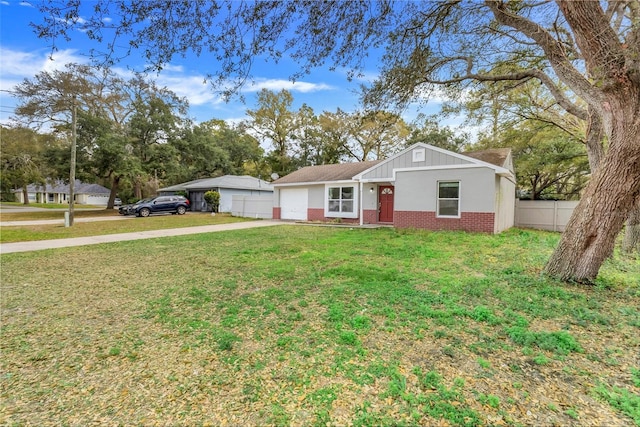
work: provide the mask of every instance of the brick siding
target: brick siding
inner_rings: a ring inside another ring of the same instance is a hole
[[[472,232],[477,232],[494,233],[495,214],[488,212],[462,212],[460,218],[437,218],[435,212],[413,211],[394,211],[394,226],[398,228],[416,228],[434,230],[460,230]]]
[[[272,215],[273,219],[281,219],[281,207],[273,207]]]
[[[324,208],[308,208],[307,213],[307,220],[310,221],[335,222],[338,218],[330,217],[324,217]],[[359,222],[359,218],[341,218],[341,223],[358,224]]]
[[[363,210],[363,223],[366,224],[374,224],[378,223],[378,211],[376,210]]]

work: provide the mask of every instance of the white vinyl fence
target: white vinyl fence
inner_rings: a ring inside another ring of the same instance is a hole
[[[563,232],[574,210],[579,201],[551,201],[529,200],[516,200],[515,223],[517,227],[529,228]]]
[[[266,219],[272,219],[273,215],[273,196],[252,196],[232,195],[232,205],[231,212],[233,216]]]

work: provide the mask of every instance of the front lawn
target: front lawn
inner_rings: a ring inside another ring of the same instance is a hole
[[[540,272],[558,239],[558,234],[516,229],[496,236],[467,233],[285,226],[125,242],[95,246],[2,255],[0,417],[1,425],[317,425],[393,426],[400,425],[640,425],[640,261],[618,255],[606,263],[596,287],[566,285],[542,278]]]

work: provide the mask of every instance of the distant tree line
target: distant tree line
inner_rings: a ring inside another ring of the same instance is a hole
[[[235,124],[216,119],[196,124],[188,118],[188,101],[138,75],[126,80],[107,70],[72,64],[62,71],[44,72],[16,86],[15,91],[20,100],[13,126],[1,128],[2,160],[1,179],[3,200],[13,200],[12,190],[53,180],[69,181],[71,108],[77,111],[77,178],[85,182],[97,182],[111,189],[109,208],[117,196],[128,202],[156,193],[159,188],[197,179],[228,174],[249,175],[269,180],[274,173],[283,176],[304,166],[385,158],[416,142],[422,142],[456,152],[467,150],[508,146],[513,148],[520,191],[524,197],[569,199],[578,197],[587,180],[588,165],[584,146],[573,136],[532,118],[513,123],[504,120],[490,133],[481,133],[476,144],[472,147],[470,135],[456,133],[449,127],[440,127],[436,117],[420,116],[409,124],[396,112],[362,109],[352,112],[338,111],[317,114],[307,104],[293,110],[294,98],[288,90],[276,92],[265,89],[258,93],[255,106],[247,110],[248,120]],[[481,118],[481,107],[468,104],[466,114]]]

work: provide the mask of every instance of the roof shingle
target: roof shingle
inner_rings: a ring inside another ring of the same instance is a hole
[[[488,163],[498,166],[502,167],[506,167],[509,165],[505,165],[508,157],[511,152],[511,148],[498,148],[494,149],[490,149],[470,152],[465,152],[461,154]]]
[[[276,180],[272,184],[276,185],[296,183],[330,182],[335,181],[341,181],[350,180],[356,175],[381,162],[381,160],[354,163],[334,164],[311,166],[305,167],[289,174]]]

